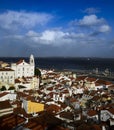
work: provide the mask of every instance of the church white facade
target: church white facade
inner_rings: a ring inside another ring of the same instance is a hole
[[[12,63],[11,65],[11,69],[14,70],[15,74],[15,78],[27,77],[31,77],[34,76],[34,72],[35,66],[34,57],[35,56],[31,55],[29,61],[29,63],[25,62],[25,60],[21,60],[16,63]]]

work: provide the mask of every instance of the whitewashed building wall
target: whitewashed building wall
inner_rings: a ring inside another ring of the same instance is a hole
[[[0,71],[0,82],[8,84],[14,84],[14,78],[15,80],[14,74],[14,70],[7,68],[9,69],[1,68]]]
[[[11,68],[15,71],[15,78],[24,77],[22,76],[26,77],[30,77],[34,76],[34,71],[35,67],[34,58],[32,54],[30,57],[30,62],[28,63],[24,61],[26,60],[20,60],[19,62],[11,64]]]

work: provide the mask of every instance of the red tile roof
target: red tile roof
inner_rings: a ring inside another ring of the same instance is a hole
[[[19,60],[16,64],[18,65],[22,63],[23,63],[24,60],[23,59]]]
[[[3,109],[12,108],[11,104],[10,104],[9,100],[5,100],[7,101],[0,101],[0,110]]]
[[[95,82],[103,85],[111,85],[112,83],[111,82],[99,79],[100,80],[98,80]]]
[[[98,79],[89,77],[85,79],[90,82],[94,82]]]
[[[71,98],[70,101],[71,103],[76,102],[77,102],[79,101],[75,98]]]
[[[110,109],[107,110],[114,115],[114,108],[110,108]]]
[[[90,116],[94,116],[97,115],[97,111],[93,110],[89,110],[87,114]]]
[[[0,93],[0,98],[10,93],[8,92],[2,92],[4,93]]]
[[[47,87],[47,90],[52,91],[53,89],[53,87],[49,87],[48,89]]]
[[[22,82],[18,79],[15,79],[15,83],[20,83]]]
[[[0,119],[0,130],[12,130],[12,128],[25,121],[25,119],[21,117],[17,116],[16,118],[16,115],[12,114],[8,114],[10,115],[6,115],[1,118]]]
[[[50,112],[54,112],[55,110],[55,113],[59,112],[61,108],[61,107],[58,106],[54,104],[49,105],[46,109],[46,111]]]
[[[72,120],[74,119],[74,114],[70,112],[62,112],[58,115],[60,115],[60,117]]]
[[[76,81],[79,81],[84,80],[88,77],[86,76],[80,76],[76,78]]]
[[[109,85],[108,89],[114,89],[114,84],[110,86]]]
[[[57,118],[52,114],[46,111],[42,112],[41,112],[39,117],[38,117],[31,119],[31,121],[36,122],[39,124],[44,125],[45,123],[46,126],[51,125],[59,125],[63,122],[61,120]]]
[[[9,68],[0,68],[0,71],[15,71]]]
[[[99,126],[101,125],[95,125],[97,124],[93,125],[94,130],[101,130],[103,129]]]

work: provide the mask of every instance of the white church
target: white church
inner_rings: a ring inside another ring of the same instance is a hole
[[[34,76],[35,66],[34,56],[32,55],[31,54],[29,61],[29,63],[28,63],[23,59],[24,60],[20,60],[16,63],[11,63],[11,66],[7,68],[8,67],[2,68],[0,68],[0,89],[3,85],[4,86],[8,89],[9,87],[14,85],[15,86],[22,85],[26,86],[29,90],[29,88],[33,88],[37,86],[38,88],[39,80],[38,78]],[[16,83],[16,79],[18,79],[18,82],[20,79],[20,82],[18,83]],[[23,77],[26,80],[24,81],[23,82]]]
[[[19,61],[16,63],[12,63],[11,65],[11,69],[14,70],[15,74],[15,80],[16,78],[27,77],[33,77],[34,75],[35,64],[34,60],[34,56],[32,55],[31,54],[29,61],[29,63],[25,62],[25,60],[24,59]]]

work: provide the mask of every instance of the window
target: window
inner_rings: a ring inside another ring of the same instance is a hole
[[[9,81],[12,82],[12,80]]]

